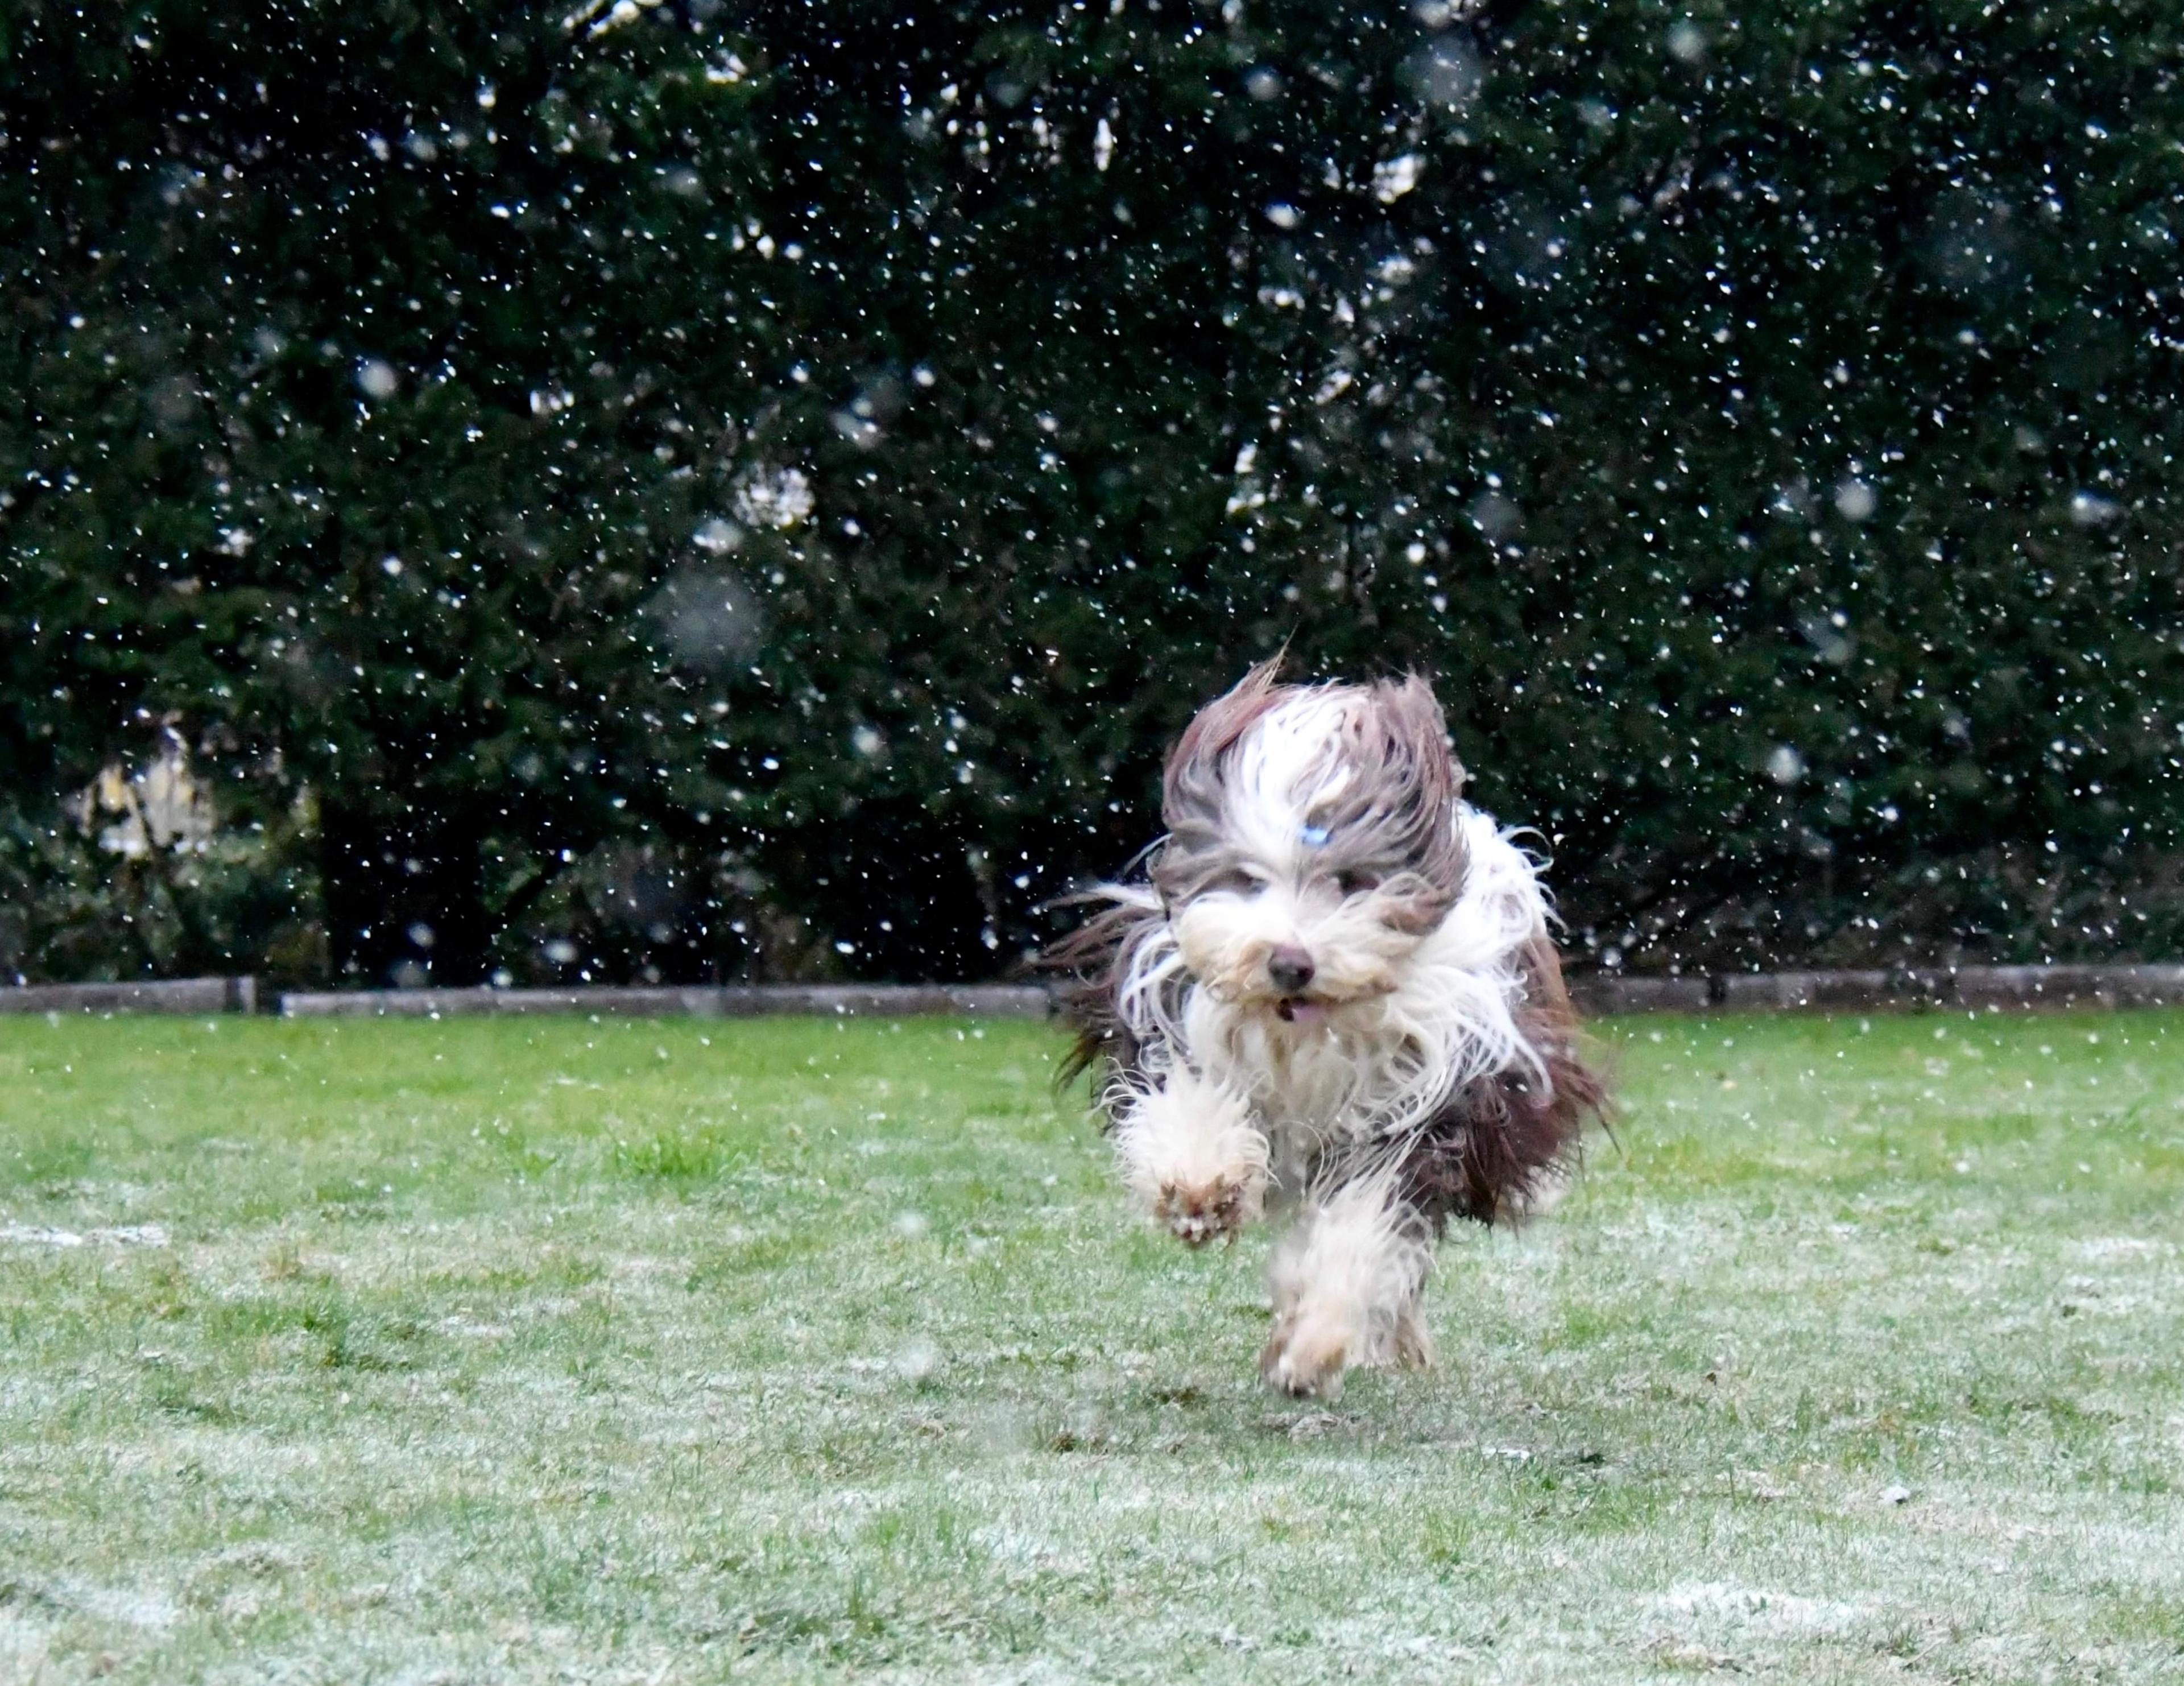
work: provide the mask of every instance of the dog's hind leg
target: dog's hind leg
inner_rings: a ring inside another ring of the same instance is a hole
[[[1413,1297],[1397,1315],[1393,1332],[1392,1355],[1395,1364],[1404,1369],[1430,1369],[1435,1362],[1435,1348],[1423,1318],[1422,1292]]]
[[[1344,1372],[1354,1365],[1420,1366],[1431,1361],[1431,1348],[1418,1307],[1431,1259],[1431,1229],[1397,1194],[1393,1177],[1377,1174],[1343,1185],[1313,1202],[1277,1249],[1269,1269],[1276,1322],[1259,1363],[1267,1382],[1287,1393],[1333,1397],[1339,1393]]]

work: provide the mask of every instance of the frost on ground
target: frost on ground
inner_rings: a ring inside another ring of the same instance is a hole
[[[1659,1681],[1707,1673],[1831,1682],[2184,1679],[2184,1521],[2179,1516],[2184,1015],[1630,1022],[1614,1028],[1625,1111],[1559,1209],[1516,1236],[1458,1237],[1443,1249],[1430,1305],[1443,1364],[1426,1376],[1362,1376],[1336,1408],[1289,1404],[1252,1381],[1262,1252],[1190,1255],[1131,1224],[1090,1129],[1045,1087],[1054,1047],[1037,1026],[504,1023],[0,1024],[0,1679],[753,1679]]]
[[[156,1224],[129,1225],[95,1228],[81,1232],[63,1228],[8,1223],[0,1225],[0,1245],[14,1244],[31,1247],[70,1248],[98,1245],[165,1247],[169,1239],[164,1227]]]

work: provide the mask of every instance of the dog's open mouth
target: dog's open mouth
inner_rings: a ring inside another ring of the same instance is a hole
[[[1313,1024],[1324,1020],[1329,1011],[1329,1003],[1323,1000],[1301,996],[1287,996],[1276,999],[1274,1010],[1278,1017],[1286,1023]]]

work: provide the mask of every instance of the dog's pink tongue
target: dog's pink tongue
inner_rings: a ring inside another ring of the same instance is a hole
[[[1285,1021],[1306,1024],[1317,1023],[1324,1019],[1328,1010],[1324,1003],[1300,998],[1285,998],[1279,1004],[1278,1010]]]

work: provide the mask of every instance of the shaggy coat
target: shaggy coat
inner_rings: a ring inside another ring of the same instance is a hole
[[[1291,1392],[1334,1393],[1348,1365],[1430,1361],[1418,1304],[1435,1242],[1452,1216],[1485,1223],[1514,1219],[1535,1203],[1573,1164],[1584,1121],[1603,1108],[1602,1083],[1581,1053],[1534,864],[1493,822],[1460,800],[1464,772],[1451,753],[1441,711],[1420,678],[1362,685],[1284,686],[1267,663],[1194,718],[1168,756],[1162,788],[1167,835],[1151,853],[1145,882],[1100,886],[1100,910],[1044,957],[1065,979],[1064,1007],[1078,1035],[1066,1075],[1091,1071],[1127,1183],[1157,1220],[1193,1246],[1229,1236],[1271,1203],[1294,1218],[1271,1265],[1276,1322],[1261,1365],[1270,1382]]]

